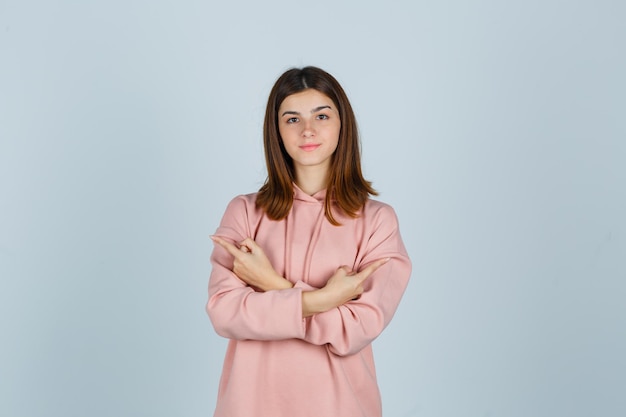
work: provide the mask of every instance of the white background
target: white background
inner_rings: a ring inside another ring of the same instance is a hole
[[[319,2],[243,1],[58,1],[0,1],[0,415],[9,417],[128,416],[211,416],[226,342],[214,334],[204,309],[212,245],[207,237],[215,230],[228,201],[237,194],[256,191],[265,178],[260,131],[266,98],[275,79],[291,66],[317,65],[336,76],[352,100],[361,127],[365,175],[381,193],[380,199],[395,206],[415,271],[396,318],[374,345],[386,416],[487,417],[626,416],[626,34],[626,7],[622,1],[323,1]]]

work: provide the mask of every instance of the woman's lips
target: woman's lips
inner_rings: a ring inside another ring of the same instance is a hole
[[[306,152],[310,152],[316,149],[321,145],[319,144],[308,144],[304,145],[301,145],[300,148]]]

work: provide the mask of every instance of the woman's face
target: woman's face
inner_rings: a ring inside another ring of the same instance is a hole
[[[281,104],[278,113],[278,122],[279,132],[286,150],[293,160],[296,176],[299,177],[306,172],[313,170],[327,172],[330,165],[331,158],[337,147],[341,125],[338,109],[329,97],[314,89],[306,89],[306,90],[287,96]]]

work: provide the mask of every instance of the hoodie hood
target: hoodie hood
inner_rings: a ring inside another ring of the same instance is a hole
[[[324,203],[325,198],[326,194],[326,188],[312,195],[310,195],[301,190],[295,183],[293,183],[294,191],[294,201],[296,200],[313,203]]]

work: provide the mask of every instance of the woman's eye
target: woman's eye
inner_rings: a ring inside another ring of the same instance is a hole
[[[324,114],[320,114],[319,116],[318,114],[318,119],[323,120],[325,120],[329,118],[328,116]]]
[[[290,124],[293,123],[297,122],[298,120],[297,118],[293,117],[288,119],[287,120],[286,122]]]

